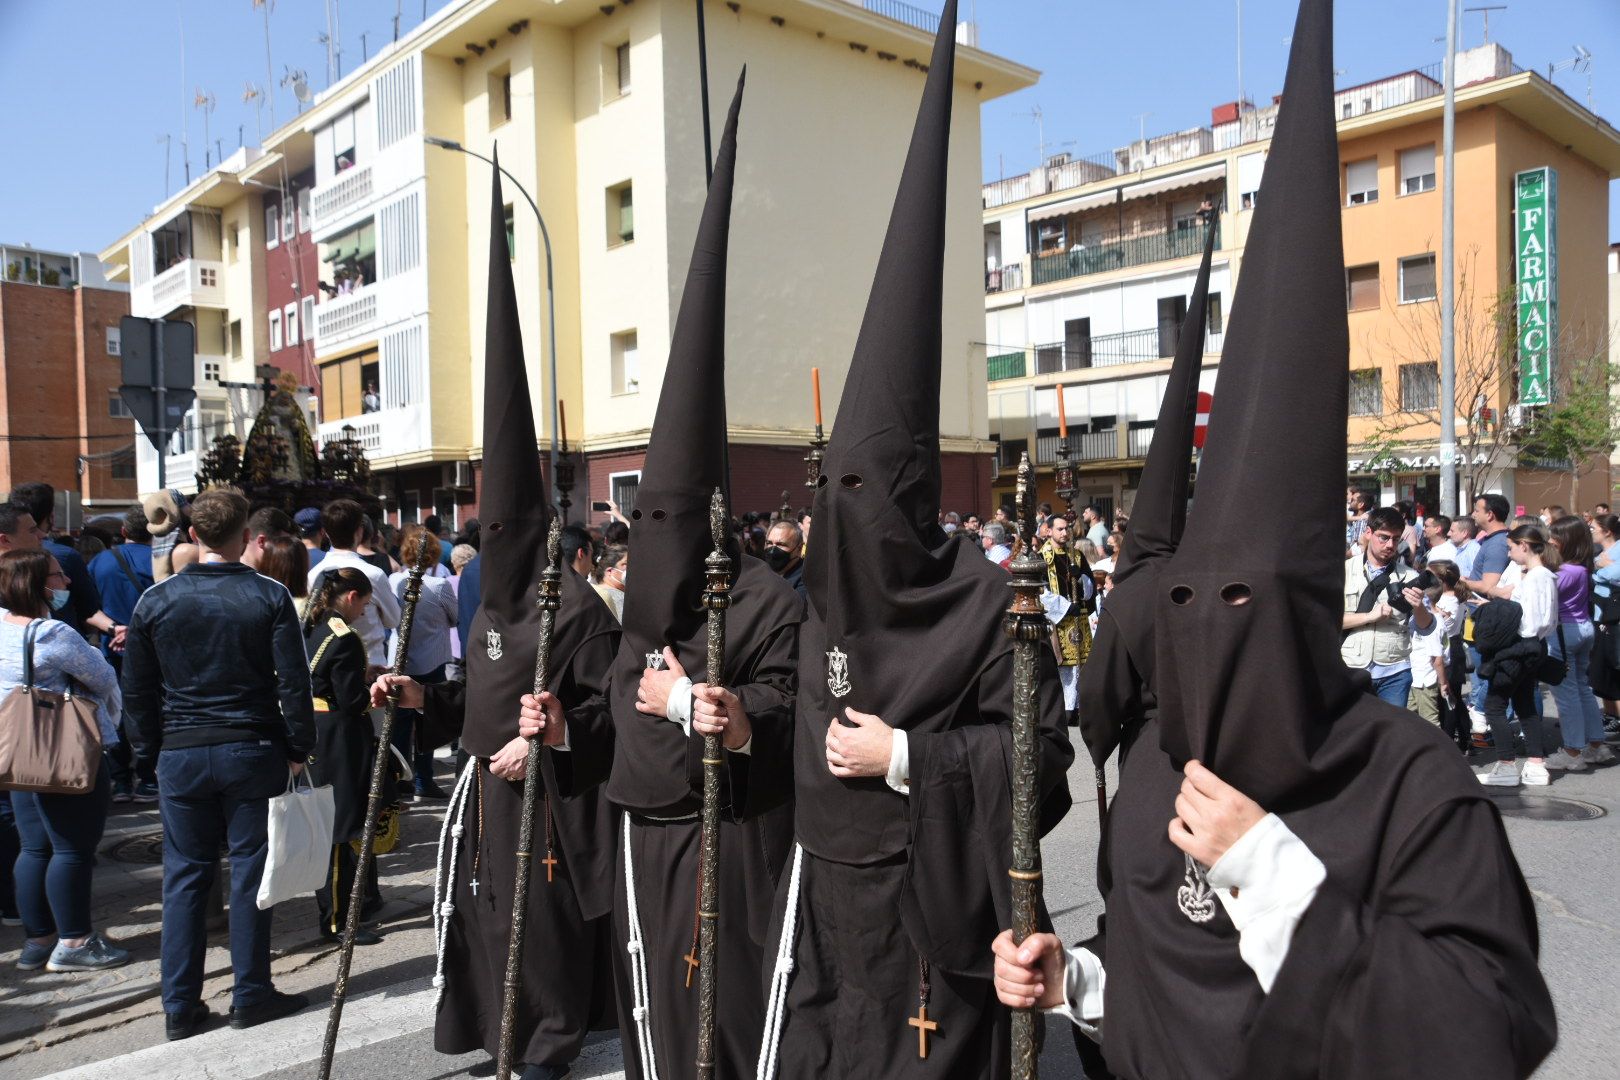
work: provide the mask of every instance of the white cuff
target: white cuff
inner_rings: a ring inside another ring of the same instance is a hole
[[[1286,957],[1295,928],[1327,876],[1324,865],[1276,814],[1269,814],[1240,838],[1207,873],[1207,878],[1240,935],[1239,954],[1255,974],[1264,992],[1269,992]]]
[[[1071,601],[1050,589],[1044,589],[1040,597],[1040,601],[1048,621],[1054,627],[1061,623],[1066,616],[1071,606]]]
[[[752,741],[752,736],[740,747],[734,750],[728,750],[729,753],[745,755],[751,755]]]
[[[1093,1040],[1100,1042],[1100,1028],[1102,1019],[1106,974],[1100,959],[1088,949],[1076,947],[1068,950],[1065,971],[1064,1001],[1048,1010],[1047,1013],[1065,1016]]]
[[[898,793],[909,796],[909,752],[906,732],[895,728],[892,733],[891,758],[886,779],[887,784]]]
[[[564,751],[571,751],[571,738],[568,726],[565,720],[564,727],[564,737],[561,743],[552,747],[553,750]]]
[[[691,735],[692,695],[693,684],[690,678],[682,677],[671,687],[666,704],[666,715],[667,719],[680,725],[687,736]]]

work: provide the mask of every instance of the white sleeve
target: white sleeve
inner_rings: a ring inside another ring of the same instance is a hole
[[[690,678],[682,677],[671,687],[666,704],[666,715],[667,719],[680,725],[688,737],[691,733],[692,697],[693,684]]]
[[[1065,972],[1064,1001],[1046,1011],[1051,1014],[1065,1016],[1093,1040],[1100,1041],[1106,973],[1099,958],[1089,950],[1081,947],[1067,949]]]
[[[1286,957],[1293,933],[1326,877],[1325,866],[1276,814],[1269,814],[1240,838],[1207,873],[1208,880],[1240,935],[1239,954],[1255,974],[1263,991],[1269,992]]]
[[[1047,620],[1054,627],[1061,623],[1066,616],[1071,606],[1071,602],[1066,598],[1048,588],[1042,591],[1040,599]]]
[[[907,736],[904,730],[896,728],[892,733],[891,758],[886,779],[887,784],[898,793],[909,796],[909,752]]]

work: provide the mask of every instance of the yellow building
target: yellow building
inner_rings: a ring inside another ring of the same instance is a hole
[[[555,329],[558,392],[578,473],[571,496],[576,520],[587,501],[611,498],[630,509],[705,188],[696,16],[687,0],[467,0],[452,4],[313,100],[298,117],[186,188],[102,254],[131,280],[136,314],[194,320],[199,329],[197,440],[171,446],[170,479],[185,481],[207,436],[250,416],[258,392],[219,384],[252,382],[266,360],[294,373],[306,387],[321,441],[351,435],[365,446],[391,511],[408,520],[437,510],[450,523],[476,512],[490,167],[428,139],[499,157],[519,183],[504,186],[532,391],[543,444],[552,438],[548,337]],[[830,423],[861,317],[921,90],[936,17],[902,3],[837,0],[755,0],[706,7],[712,114],[716,136],[739,71],[748,66],[729,268],[729,399],[736,509],[804,502],[802,453],[811,432],[810,367],[820,366]],[[948,223],[942,420],[949,487],[963,500],[987,499],[991,461],[977,308],[979,103],[1034,83],[1031,70],[965,46],[959,52]],[[539,227],[518,184],[532,194],[549,230],[556,297],[556,327],[546,325],[546,258]],[[154,461],[143,461],[142,489],[155,485]]]
[[[992,434],[1001,442],[998,500],[1010,493],[1010,468],[1025,448],[1049,471],[1058,449],[1055,387],[1062,386],[1084,500],[1128,508],[1148,445],[1206,228],[1219,228],[1203,389],[1217,393],[1221,332],[1242,267],[1243,243],[1254,207],[1262,200],[1265,155],[1278,104],[1263,108],[1217,107],[1210,126],[1153,138],[1086,160],[1058,159],[1032,174],[985,184],[986,332]],[[1520,459],[1518,442],[1529,413],[1515,406],[1515,174],[1545,167],[1556,173],[1556,363],[1567,373],[1607,348],[1609,319],[1605,278],[1609,181],[1620,174],[1620,134],[1537,74],[1518,70],[1500,46],[1490,45],[1458,55],[1456,144],[1457,368],[1459,487],[1462,493],[1496,491],[1532,508],[1571,497],[1568,464]],[[1405,498],[1436,508],[1439,494],[1439,280],[1442,87],[1437,66],[1338,91],[1346,285],[1351,337],[1351,417],[1346,478],[1379,492],[1386,503]],[[1577,505],[1600,501],[1612,490],[1606,455],[1583,464]],[[1257,495],[1286,506],[1286,491]],[[1048,471],[1042,497],[1055,497]]]

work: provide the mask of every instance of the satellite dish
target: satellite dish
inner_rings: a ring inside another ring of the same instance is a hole
[[[296,99],[302,103],[307,104],[312,101],[313,97],[307,82],[304,78],[300,77],[294,81],[292,88]]]

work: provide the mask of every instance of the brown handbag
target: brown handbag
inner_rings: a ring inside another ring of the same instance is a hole
[[[23,659],[23,684],[10,690],[0,702],[0,789],[49,794],[86,794],[93,789],[101,766],[102,740],[94,701],[71,694],[44,690],[34,686],[33,642],[42,620],[34,620],[25,629]]]

